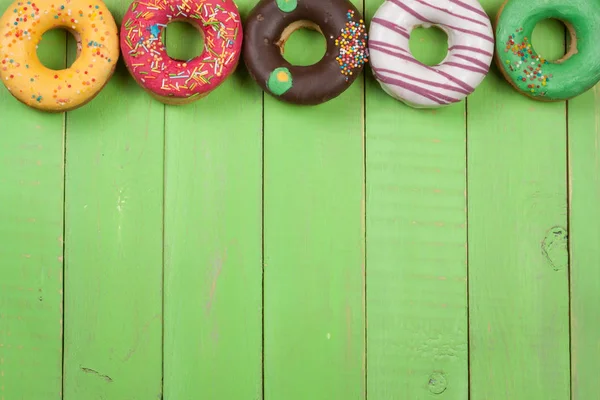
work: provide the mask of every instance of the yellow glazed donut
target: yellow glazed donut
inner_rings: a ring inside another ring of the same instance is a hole
[[[108,81],[114,70],[119,54],[117,27],[111,14],[102,1],[96,0],[20,0],[13,3],[0,19],[0,77],[10,93],[20,101],[32,107],[45,111],[58,112],[72,110],[85,104],[96,96]],[[37,57],[37,47],[44,33],[55,28],[63,28],[71,32],[77,41],[77,58],[70,68],[61,70],[53,70],[44,66]]]

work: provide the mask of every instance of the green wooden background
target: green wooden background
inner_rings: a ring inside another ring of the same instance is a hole
[[[340,97],[319,107],[303,108],[285,104],[263,94],[242,66],[217,92],[191,105],[176,107],[155,102],[134,83],[121,62],[110,83],[90,105],[66,114],[45,114],[26,108],[0,89],[0,400],[196,400],[423,400],[592,400],[600,398],[600,210],[600,87],[566,103],[539,103],[518,95],[494,69],[468,101],[440,110],[413,110],[387,96],[368,72]],[[324,43],[317,33],[300,32],[290,39],[285,56],[299,64],[317,60]],[[40,57],[49,65],[60,69],[74,54],[64,32],[50,32],[40,46]],[[444,35],[432,29],[413,33],[412,50],[423,61],[434,62],[444,56]],[[545,56],[557,58],[564,53],[564,28],[554,21],[539,27],[532,41]],[[182,25],[168,29],[169,53],[183,57],[196,52],[202,41]],[[369,20],[383,0],[354,1]],[[119,24],[129,1],[107,0]],[[492,17],[504,0],[481,0]],[[237,0],[245,16],[257,0]]]

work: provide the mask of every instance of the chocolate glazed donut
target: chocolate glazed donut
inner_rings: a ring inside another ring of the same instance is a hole
[[[245,28],[244,61],[251,75],[264,90],[286,102],[305,105],[314,105],[323,103],[338,96],[348,88],[360,73],[368,59],[367,34],[363,19],[358,10],[347,0],[261,0],[249,15]],[[293,66],[282,57],[285,43],[291,34],[301,28],[306,28],[319,31],[326,38],[327,48],[324,57],[316,64],[309,66]]]

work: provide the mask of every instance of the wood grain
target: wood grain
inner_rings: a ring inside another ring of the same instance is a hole
[[[364,313],[364,173],[363,86],[360,78],[344,94],[328,103],[314,107],[301,107],[283,103],[265,94],[264,149],[265,176],[264,180],[265,202],[264,243],[265,249],[264,281],[265,399],[297,400],[365,399]],[[299,63],[310,58],[310,52],[319,53],[312,40],[318,33],[301,31],[291,37],[286,46],[286,55]]]
[[[187,106],[178,107],[168,106],[166,110],[165,234],[165,399],[260,399],[262,391],[262,92],[241,66],[225,83],[207,97]],[[201,43],[193,27],[168,25],[167,46],[177,58],[187,59]],[[244,16],[254,1],[237,1]]]
[[[64,400],[97,399],[113,399],[142,400],[161,399],[162,367],[161,337],[162,332],[162,248],[164,107],[139,88],[120,60],[114,76],[98,97],[85,107],[67,114],[66,203],[65,337]],[[119,25],[129,1],[109,0],[107,4]]]
[[[228,81],[208,97],[188,106],[164,106],[141,90],[120,62],[114,77],[98,97],[85,107],[66,114],[48,114],[28,109],[0,87],[0,400],[261,400],[432,400],[594,400],[599,393],[600,211],[600,87],[566,103],[539,103],[517,94],[495,68],[467,102],[437,110],[413,110],[385,94],[369,72],[339,98],[317,107],[291,106],[262,93],[242,64]],[[315,32],[297,32],[286,43],[286,58],[295,64],[309,64],[320,57],[324,40]],[[564,29],[556,22],[544,22],[533,36],[534,47],[548,58],[558,58],[564,49]],[[418,58],[430,64],[443,55],[443,34],[431,29],[414,31],[410,47]],[[66,66],[65,32],[50,32],[38,50],[43,61],[57,70]],[[169,27],[168,44],[171,55],[182,58],[201,45],[182,24]],[[107,0],[118,23],[131,1]],[[480,0],[492,18],[504,0]],[[383,0],[364,0],[368,22]],[[238,0],[243,15],[258,1]]]
[[[464,102],[439,110],[419,110],[410,108],[386,94],[370,75],[366,92],[367,130],[367,235],[368,400],[407,399],[466,399],[468,394],[466,247],[466,181],[465,140],[466,130]],[[442,59],[447,51],[447,37],[440,31],[432,29],[414,30],[411,39],[411,51],[417,59],[431,64]],[[382,2],[368,0],[367,4],[368,18],[372,17]]]
[[[571,328],[572,400],[584,400],[596,398],[600,390],[600,380],[598,380],[598,371],[600,356],[600,312],[598,306],[600,302],[600,253],[597,248],[600,241],[600,212],[597,207],[600,201],[600,85],[569,103],[569,162],[570,206],[569,237],[571,284]]]
[[[468,100],[468,176],[470,357],[471,399],[548,399],[565,400],[569,398],[569,310],[567,233],[566,145],[566,104],[537,102],[520,95],[501,77],[495,66],[482,85]],[[564,29],[555,21],[547,21],[533,34],[533,46],[549,60],[564,53]],[[503,0],[482,0],[482,6],[494,17]]]
[[[20,103],[2,86],[0,90],[0,326],[0,400],[24,399],[33,400],[52,400],[61,399],[63,314],[62,296],[63,290],[63,240],[64,114],[49,115],[29,108]],[[61,31],[54,31],[44,36],[38,51],[39,57],[47,66],[58,69],[65,66],[66,34]],[[1,0],[0,5],[3,10],[12,2]]]

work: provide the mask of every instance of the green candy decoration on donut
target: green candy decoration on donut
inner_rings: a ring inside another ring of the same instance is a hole
[[[284,12],[291,12],[295,10],[297,6],[297,0],[276,0],[276,2],[280,10]]]
[[[279,96],[285,93],[292,87],[293,83],[292,76],[290,72],[287,68],[284,67],[280,68],[276,68],[270,75],[269,79],[267,83],[268,89],[275,95]]]
[[[507,0],[497,19],[496,38],[496,53],[498,65],[506,78],[519,92],[539,100],[558,101],[570,99],[588,90],[600,80],[600,3],[596,0]],[[559,19],[566,25],[571,35],[571,46],[565,57],[553,62],[547,60],[535,51],[531,43],[532,32],[539,21],[550,18]]]

